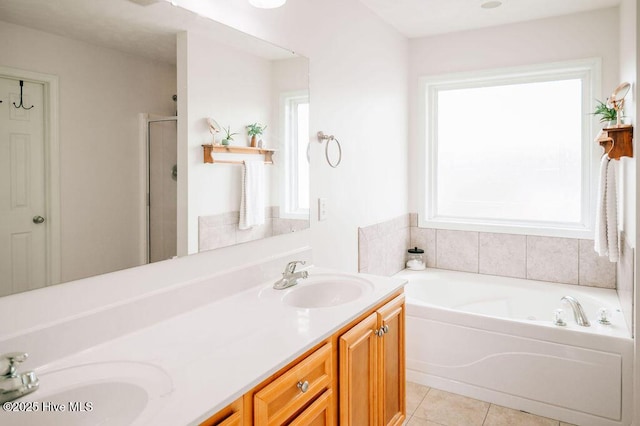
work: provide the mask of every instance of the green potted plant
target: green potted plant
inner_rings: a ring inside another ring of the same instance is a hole
[[[225,137],[222,139],[221,144],[225,146],[228,146],[233,139],[234,134],[235,135],[238,135],[238,133],[231,133],[230,130],[230,126],[227,127],[229,128],[223,129],[225,133]]]
[[[250,146],[252,147],[256,147],[257,145],[257,141],[258,137],[262,135],[267,126],[265,125],[263,126],[258,123],[254,123],[246,126],[248,135],[250,136],[250,141],[251,139]]]
[[[599,121],[602,123],[607,123],[607,127],[615,124],[617,119],[617,111],[613,108],[608,107],[606,102],[601,101],[596,99],[597,102],[595,111],[592,114],[600,117]]]

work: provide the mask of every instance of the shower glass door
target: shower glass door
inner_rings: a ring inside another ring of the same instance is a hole
[[[177,121],[175,117],[149,120],[148,127],[148,255],[150,263],[173,258],[177,253],[177,134]]]

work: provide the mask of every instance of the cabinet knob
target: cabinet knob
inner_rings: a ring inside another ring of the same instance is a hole
[[[300,381],[297,384],[297,388],[299,389],[304,393],[308,391],[309,387],[309,382],[305,380],[304,382]]]
[[[389,328],[388,325],[384,325],[379,328],[380,329],[374,330],[374,334],[379,337],[381,337],[385,334],[389,332]]]

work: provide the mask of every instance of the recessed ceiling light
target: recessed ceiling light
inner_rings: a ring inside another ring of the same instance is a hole
[[[286,3],[286,0],[249,0],[249,3],[253,6],[259,8],[268,9],[280,7]]]
[[[482,8],[487,9],[491,9],[496,8],[502,5],[502,2],[500,1],[487,1],[481,4],[481,6]]]

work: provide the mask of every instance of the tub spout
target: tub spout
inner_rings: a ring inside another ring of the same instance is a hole
[[[590,323],[580,303],[574,297],[570,296],[565,296],[561,298],[561,302],[567,302],[571,307],[573,311],[575,320],[579,326],[590,327]]]

